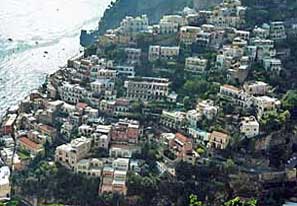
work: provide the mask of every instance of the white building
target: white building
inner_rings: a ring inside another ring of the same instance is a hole
[[[118,65],[113,67],[117,72],[118,73],[118,77],[135,77],[136,72],[135,71],[135,67],[133,66],[128,66]]]
[[[263,65],[266,71],[279,72],[282,70],[282,63],[280,59],[274,58],[267,58],[263,60]]]
[[[147,32],[148,30],[149,22],[148,24],[148,19],[146,15],[142,15],[142,16],[135,17],[127,16],[124,18],[120,24],[120,31],[125,34],[135,33],[142,32]]]
[[[91,158],[93,159],[83,159],[76,163],[75,168],[75,172],[78,173],[88,175],[88,176],[99,177],[101,176],[102,170],[104,166],[103,162],[100,160],[96,158]]]
[[[255,117],[253,116],[249,116],[251,117],[243,117],[240,124],[240,132],[246,137],[250,138],[258,135],[259,133],[259,124]]]
[[[162,114],[160,120],[160,124],[161,124],[166,127],[174,129],[178,129],[183,128],[186,122],[186,113],[177,111],[172,112],[164,111],[163,109]]]
[[[137,77],[139,78],[134,77],[136,78],[128,78],[128,79],[125,83],[125,87],[127,90],[127,98],[132,100],[136,100],[141,99],[145,101],[160,100],[168,96],[169,92],[169,87],[170,83],[168,79],[164,78],[143,77]]]
[[[284,22],[280,21],[274,21],[276,22],[271,22],[270,25],[270,38],[273,40],[282,40],[287,38],[286,32],[285,29]]]
[[[195,42],[196,42],[197,38],[197,35],[202,31],[200,27],[192,26],[184,26],[180,28],[180,42],[184,43],[186,45],[190,45]]]
[[[111,91],[111,93],[114,89],[115,84],[114,81],[113,81],[109,79],[98,79],[95,81],[90,83],[91,91],[96,94],[103,94],[104,96],[105,92],[106,91]]]
[[[126,60],[127,64],[131,65],[138,64],[141,62],[141,57],[142,53],[141,49],[135,48],[125,48]]]
[[[203,73],[205,70],[207,66],[208,61],[206,60],[208,59],[202,59],[198,57],[188,57],[187,59],[186,57],[185,66],[185,70],[190,72],[197,73]]]
[[[83,99],[90,96],[90,95],[86,90],[86,89],[76,84],[71,84],[67,82],[66,82],[57,90],[59,90],[59,94],[62,100],[69,103],[75,104],[79,102]]]
[[[163,16],[159,23],[159,30],[160,34],[168,34],[177,33],[178,31],[179,26],[182,24],[183,18],[181,16],[175,15],[169,15],[167,16]]]
[[[113,168],[116,170],[124,171],[128,171],[129,167],[129,159],[127,158],[118,158],[114,160],[112,164]]]
[[[11,187],[9,177],[10,179],[10,170],[8,166],[4,166],[0,168],[0,199],[1,201],[6,200],[10,200]]]
[[[269,111],[274,110],[280,107],[281,103],[278,99],[266,96],[259,96],[254,98],[254,103],[257,109],[257,115],[258,121],[265,113],[265,112]]]
[[[209,120],[210,120],[214,119],[218,112],[218,107],[214,106],[214,102],[211,100],[204,100],[200,102],[197,105],[197,106],[196,110],[201,111],[204,116]]]
[[[201,120],[203,116],[203,115],[200,111],[194,110],[189,110],[188,112],[187,110],[186,117],[187,121],[190,126],[190,127],[195,128],[197,128],[197,122]]]
[[[180,48],[181,47],[175,46],[165,46],[153,45],[149,47],[149,51],[148,60],[151,61],[155,61],[159,59],[168,60],[174,59],[178,57],[179,56]]]
[[[87,155],[91,148],[91,139],[85,137],[81,137],[81,138],[74,139],[69,143],[61,145],[56,148],[55,156],[55,160],[70,167],[70,168],[74,168],[77,162],[82,159]]]

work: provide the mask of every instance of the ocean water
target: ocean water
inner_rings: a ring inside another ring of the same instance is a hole
[[[72,57],[79,53],[82,49],[79,44],[80,29],[95,29],[101,16],[109,4],[111,0],[0,0],[0,118],[10,106],[15,105],[34,89],[39,87],[43,82],[47,74],[53,73],[61,66],[65,65],[68,58]]]

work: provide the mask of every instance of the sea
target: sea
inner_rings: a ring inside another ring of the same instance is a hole
[[[44,81],[47,75],[54,72],[67,63],[68,59],[78,54],[83,50],[79,42],[79,37],[81,29],[85,29],[89,30],[96,29],[99,20],[110,3],[111,0],[0,0],[0,120],[9,107],[16,105],[33,90],[39,87]]]

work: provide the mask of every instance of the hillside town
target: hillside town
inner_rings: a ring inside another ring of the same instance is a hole
[[[284,103],[289,91],[278,92],[278,88],[271,82],[275,79],[279,79],[286,70],[284,63],[289,54],[285,49],[279,49],[279,43],[286,40],[290,34],[289,29],[282,21],[273,21],[251,28],[246,26],[246,12],[248,8],[242,5],[241,0],[224,0],[210,10],[197,10],[185,7],[179,13],[164,15],[157,24],[152,24],[146,15],[125,17],[118,28],[109,30],[98,38],[95,45],[86,49],[80,56],[68,60],[67,65],[48,77],[46,81],[39,89],[35,90],[16,106],[9,109],[2,122],[0,137],[1,142],[0,199],[8,200],[16,194],[24,197],[31,201],[29,192],[23,191],[17,181],[12,181],[14,174],[23,173],[34,164],[42,163],[87,178],[94,178],[97,182],[97,191],[88,191],[100,197],[109,194],[116,194],[128,199],[131,204],[136,201],[141,189],[137,190],[136,179],[153,177],[172,179],[184,176],[193,180],[194,184],[199,184],[198,172],[187,176],[191,172],[191,168],[216,168],[214,175],[208,171],[208,181],[220,182],[220,188],[228,182],[228,195],[221,191],[196,193],[197,197],[208,205],[219,205],[227,197],[248,199],[255,198],[259,205],[268,205],[267,198],[273,199],[280,186],[285,192],[282,197],[289,201],[297,201],[297,148],[296,127],[288,125],[294,121],[294,112]],[[31,198],[35,201],[45,201],[45,196]],[[283,146],[286,153],[281,154]],[[185,184],[190,184],[180,179]]]

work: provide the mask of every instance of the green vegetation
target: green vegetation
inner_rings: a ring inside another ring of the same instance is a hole
[[[98,178],[91,177],[87,177],[82,175],[72,173],[71,171],[63,167],[57,166],[53,163],[49,163],[42,161],[36,164],[31,165],[29,171],[24,172],[16,173],[14,177],[14,181],[15,185],[22,188],[21,195],[26,196],[33,196],[37,197],[40,201],[45,200],[54,199],[56,203],[62,202],[63,204],[88,205],[96,205],[96,206],[100,203],[105,206],[105,200],[98,196],[97,192],[98,188],[100,182]]]
[[[279,113],[277,111],[273,110],[274,111],[265,112],[265,113],[261,119],[260,123],[261,123],[265,130],[269,132],[274,131],[281,129],[281,128],[286,122],[289,119],[290,115],[289,111],[286,111]]]
[[[284,96],[282,100],[282,105],[285,109],[289,110],[291,115],[292,115],[292,118],[296,119],[297,117],[297,90],[289,90]]]

